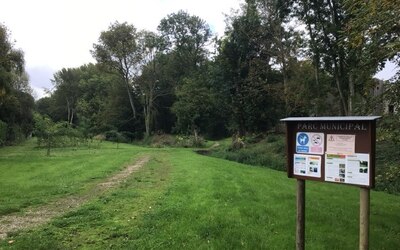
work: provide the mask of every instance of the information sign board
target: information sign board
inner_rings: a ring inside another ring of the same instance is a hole
[[[287,152],[288,176],[292,178],[305,179],[361,186],[370,188],[374,186],[375,168],[375,140],[376,120],[380,117],[376,116],[349,116],[345,117],[295,117],[282,119],[286,124]]]

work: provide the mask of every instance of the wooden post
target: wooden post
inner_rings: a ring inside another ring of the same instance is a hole
[[[370,204],[370,191],[368,188],[360,187],[360,226],[359,245],[359,249],[362,250],[368,250],[369,248],[369,226]]]
[[[305,248],[305,180],[298,179],[297,182],[297,204],[296,235],[296,250],[304,250]]]

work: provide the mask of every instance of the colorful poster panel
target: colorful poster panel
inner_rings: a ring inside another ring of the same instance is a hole
[[[368,186],[370,177],[369,154],[353,154],[349,155],[329,154],[325,154],[325,181],[345,183],[348,184],[363,185]]]
[[[293,170],[295,175],[299,175],[311,177],[316,177],[320,178],[321,176],[321,156],[311,155],[298,154],[294,154],[294,168]]]

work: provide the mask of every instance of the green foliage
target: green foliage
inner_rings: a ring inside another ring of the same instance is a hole
[[[280,118],[287,116],[365,115],[374,112],[375,99],[385,99],[394,104],[398,102],[398,84],[391,84],[391,95],[375,98],[372,91],[376,84],[372,78],[377,69],[381,69],[387,59],[394,61],[398,58],[398,40],[399,34],[396,19],[398,10],[391,10],[396,4],[391,1],[371,1],[365,4],[352,1],[304,1],[247,0],[239,10],[227,17],[227,27],[223,38],[211,40],[212,32],[205,20],[182,11],[170,14],[161,20],[157,32],[139,31],[131,24],[114,22],[101,35],[91,51],[98,64],[91,64],[73,69],[63,69],[55,75],[56,88],[51,97],[38,102],[38,110],[56,121],[65,121],[78,127],[85,137],[113,130],[119,133],[126,131],[131,132],[130,139],[147,138],[156,133],[193,134],[196,139],[199,133],[207,138],[223,138],[236,133],[239,139],[250,133],[265,133],[277,125]],[[398,137],[393,127],[384,137]],[[15,99],[10,98],[9,107],[17,107]],[[1,119],[11,127],[11,123],[0,115]],[[5,113],[10,114],[18,109],[14,108]],[[24,132],[29,130],[19,125]],[[306,30],[298,29],[298,24]]]
[[[247,1],[239,15],[230,17],[230,26],[228,26],[225,37],[220,41],[219,48],[219,54],[216,60],[221,76],[220,88],[225,90],[223,93],[228,106],[230,129],[232,133],[239,133],[239,136],[243,136],[248,132],[264,131],[274,126],[278,117],[284,116],[284,96],[281,94],[283,89],[281,84],[283,79],[282,73],[272,69],[271,64],[277,59],[272,56],[276,54],[275,47],[276,49],[275,39],[268,34],[271,30],[270,23],[262,19],[261,12],[257,7],[256,1]],[[271,10],[266,10],[266,15],[271,14]]]
[[[11,40],[10,34],[7,28],[2,24],[0,24],[0,120],[6,123],[8,128],[6,134],[6,138],[2,140],[1,144],[10,144],[21,141],[31,134],[33,127],[33,122],[32,113],[34,105],[34,101],[31,95],[31,90],[29,86],[28,77],[24,70],[24,56],[22,51],[14,48],[14,44]]]
[[[400,45],[400,33],[398,19],[400,12],[398,6],[400,1],[386,0],[376,0],[364,2],[345,0],[345,7],[351,17],[345,28],[346,33],[349,34],[349,48],[361,49],[367,54],[363,58],[363,66],[373,65],[374,70],[382,69],[385,64],[386,60],[392,60],[394,63],[399,57]],[[397,64],[399,65],[399,61],[397,60]]]
[[[176,13],[173,13],[162,19],[158,27],[162,37],[164,37],[167,44],[167,49],[172,50],[175,58],[174,62],[179,77],[186,76],[196,70],[197,67],[205,62],[207,54],[206,46],[211,36],[211,30],[207,23],[197,16],[193,16],[182,10]]]
[[[176,143],[176,137],[172,135],[166,134],[157,134],[147,138],[147,139],[152,147],[170,147],[175,145]]]
[[[173,104],[172,109],[177,118],[176,125],[176,129],[177,133],[190,134],[194,133],[194,130],[203,131],[207,132],[209,129],[210,121],[215,115],[217,110],[216,101],[217,98],[208,86],[203,76],[199,76],[197,77],[185,78],[176,91],[177,101]]]
[[[247,164],[266,167],[282,171],[286,171],[285,142],[283,136],[279,135],[269,134],[266,138],[261,140],[258,138],[256,138],[260,136],[242,138],[243,147],[237,147],[230,145],[216,147],[210,150],[210,155],[216,157]]]
[[[76,147],[81,143],[87,144],[87,138],[85,138],[83,133],[79,130],[72,127],[66,122],[60,122],[54,123],[49,117],[34,113],[35,124],[35,128],[34,133],[37,138],[37,142],[39,147],[43,146],[47,148],[47,155],[49,156],[52,148],[61,147],[67,147],[71,146]]]
[[[99,39],[98,44],[94,44],[92,54],[95,59],[100,63],[109,68],[112,72],[116,72],[120,78],[124,83],[128,96],[133,118],[136,118],[137,109],[135,103],[138,94],[132,80],[140,66],[140,63],[142,59],[141,49],[138,43],[138,34],[135,27],[126,23],[115,22],[109,26],[109,30],[101,32]]]
[[[205,145],[205,141],[203,137],[199,136],[197,136],[197,137],[193,135],[187,136],[177,135],[176,138],[176,146],[180,147],[189,148],[197,147],[197,148],[206,146]]]
[[[206,141],[202,136],[198,136],[196,137],[192,135],[181,135],[161,134],[156,134],[151,136],[144,139],[141,143],[141,145],[149,146],[155,148],[197,148],[204,147],[206,143]]]
[[[376,176],[376,185],[375,189],[385,191],[392,194],[400,194],[400,165],[393,165],[385,168],[386,169]]]
[[[400,145],[400,126],[399,128],[400,120],[400,115],[398,114],[393,114],[389,115],[386,115],[379,121],[378,132],[377,134],[378,140],[384,141],[391,142],[395,143],[396,145]]]
[[[378,137],[379,139],[376,148],[376,190],[387,191],[385,192],[396,194],[400,194],[400,161],[399,142],[394,140],[390,139],[383,140],[382,131],[383,122],[387,119],[383,119],[379,124]]]

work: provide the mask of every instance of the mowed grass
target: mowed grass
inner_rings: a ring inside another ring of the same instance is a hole
[[[143,149],[125,146],[137,154],[141,149],[151,156],[151,160],[120,187],[95,198],[81,208],[55,219],[51,223],[29,231],[15,234],[0,243],[0,248],[35,249],[180,249],[295,249],[295,192],[296,180],[286,178],[285,173],[259,167],[254,167],[215,158],[198,155],[187,149]],[[313,182],[309,181],[306,185],[306,249],[358,249],[359,192],[358,188],[348,186]],[[400,197],[372,191],[371,202],[370,249],[400,249]]]
[[[128,145],[123,145],[117,149],[116,145],[111,143],[105,142],[101,143],[97,148],[89,148],[85,147],[77,148],[62,148],[52,149],[50,156],[46,156],[46,150],[37,148],[35,140],[31,140],[19,146],[0,148],[0,215],[3,215],[19,211],[25,207],[46,203],[51,200],[59,197],[80,192],[85,190],[90,185],[130,163],[136,158],[138,153],[144,150]]]

